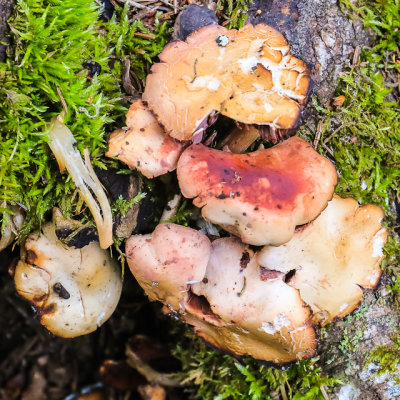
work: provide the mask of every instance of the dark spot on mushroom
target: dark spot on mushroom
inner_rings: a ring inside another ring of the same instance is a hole
[[[90,242],[98,240],[98,236],[96,230],[91,227],[85,227],[75,231],[69,228],[56,228],[55,234],[59,240],[63,240],[65,244],[70,247],[74,247],[79,249],[89,244]]]
[[[282,209],[282,205],[281,204],[277,204],[276,206],[278,209]]]
[[[39,311],[41,315],[48,314],[50,314],[56,311],[57,307],[55,303],[52,303],[47,306]]]
[[[187,296],[184,302],[185,310],[198,318],[208,322],[213,325],[220,326],[221,322],[218,316],[214,314],[208,301],[205,296],[199,296],[195,294],[190,290],[187,292]]]
[[[139,167],[141,165],[140,161],[137,161],[137,166]]]
[[[32,301],[34,304],[41,303],[48,297],[48,294],[44,293],[44,294],[36,296],[33,297]]]
[[[223,193],[217,196],[216,197],[216,198],[221,199],[225,199],[229,197],[230,196],[228,196]]]
[[[68,299],[70,298],[70,294],[69,293],[63,286],[60,282],[58,282],[54,284],[53,287],[54,292],[58,294],[60,298],[64,299]]]
[[[208,282],[208,278],[204,277],[206,278],[203,278],[202,283],[207,284]]]
[[[242,255],[242,256],[240,260],[240,265],[241,269],[245,269],[250,261],[250,255],[248,251],[246,250],[245,250]]]
[[[293,269],[291,270],[285,274],[285,275],[284,279],[285,283],[290,283],[290,281],[294,276],[296,272],[296,269]]]
[[[35,252],[33,250],[29,249],[27,252],[26,257],[26,262],[30,264],[35,264],[36,259],[37,261],[37,256]]]
[[[126,141],[125,144],[128,145],[129,145],[129,141]]]
[[[143,132],[146,130],[144,128],[140,128],[140,131]]]

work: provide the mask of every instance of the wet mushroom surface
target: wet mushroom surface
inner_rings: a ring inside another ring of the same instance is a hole
[[[335,169],[331,162],[317,153],[310,144],[299,138],[293,137],[271,148],[244,154],[234,154],[208,148],[202,145],[193,145],[184,151],[178,163],[177,171],[180,188],[185,197],[194,198],[193,204],[202,209],[202,214],[205,219],[219,225],[230,233],[240,237],[243,242],[255,245],[263,245],[267,244],[278,245],[286,242],[292,237],[296,226],[304,224],[316,218],[332,197],[337,178]]]

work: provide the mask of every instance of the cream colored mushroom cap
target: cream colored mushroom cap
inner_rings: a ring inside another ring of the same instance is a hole
[[[235,154],[208,148],[202,145],[192,145],[184,151],[178,162],[177,172],[181,193],[188,198],[194,198],[193,204],[202,209],[202,214],[205,219],[219,225],[229,232],[241,238],[243,242],[255,245],[263,245],[268,244],[279,245],[289,240],[293,236],[296,226],[304,224],[317,217],[332,197],[337,180],[336,170],[330,161],[317,153],[309,143],[297,137],[293,137],[271,148],[244,154]]]
[[[210,241],[205,235],[191,228],[169,223],[162,223],[157,226],[152,234],[142,235],[134,235],[126,241],[126,256],[130,270],[151,300],[157,300],[161,301],[170,308],[176,311],[181,309],[181,302],[189,285],[203,279],[210,254]]]
[[[237,238],[224,238],[213,241],[211,255],[204,278],[201,283],[193,284],[191,289],[194,295],[206,297],[213,315],[212,319],[192,305],[194,300],[189,298],[188,315],[183,318],[194,325],[197,333],[205,339],[220,348],[237,355],[250,355],[255,358],[280,363],[284,363],[313,356],[316,346],[315,332],[310,323],[311,311],[300,297],[299,291],[285,284],[283,273],[266,276],[257,264],[253,251]]]
[[[49,331],[58,336],[70,338],[93,332],[109,318],[117,306],[121,294],[122,286],[121,273],[118,264],[110,257],[109,252],[101,249],[98,242],[92,242],[81,249],[69,248],[56,238],[54,223],[47,223],[42,228],[41,233],[37,232],[29,236],[25,244],[26,252],[25,260],[20,260],[15,271],[15,285],[18,293],[33,303],[40,316],[40,321]]]
[[[384,257],[382,250],[387,237],[387,230],[380,224],[384,214],[381,208],[373,205],[365,205],[359,206],[355,200],[350,198],[345,199],[335,196],[320,216],[308,225],[299,229],[290,241],[279,247],[267,246],[257,254],[258,263],[266,269],[287,273],[292,270],[294,274],[288,283],[292,287],[299,289],[301,298],[312,308],[314,315],[313,320],[322,324],[326,324],[337,318],[342,318],[360,305],[363,293],[362,288],[374,288],[378,283],[381,273],[379,265]]]
[[[116,157],[127,165],[132,169],[136,169],[148,178],[153,178],[167,173],[176,169],[177,161],[185,146],[168,136],[158,122],[151,111],[139,100],[132,104],[126,116],[128,130],[121,129],[117,130],[111,134],[109,142],[109,149],[105,156],[110,157]]]
[[[154,113],[169,135],[179,140],[191,140],[202,121],[206,119],[212,111],[216,111],[237,121],[249,124],[264,124],[283,129],[289,129],[295,127],[299,119],[301,106],[306,100],[310,79],[305,63],[289,54],[289,47],[283,36],[272,28],[262,24],[255,26],[249,24],[238,30],[230,30],[218,25],[212,25],[201,28],[187,38],[186,42],[176,41],[167,45],[159,56],[161,63],[154,64],[147,78],[143,99]]]

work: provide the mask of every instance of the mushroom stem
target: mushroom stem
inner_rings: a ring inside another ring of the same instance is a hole
[[[167,222],[173,218],[176,214],[182,197],[181,194],[175,194],[173,198],[167,203],[167,205],[164,209],[162,215],[160,219],[160,223]]]
[[[260,136],[259,131],[256,126],[252,125],[245,125],[241,126],[236,126],[220,144],[218,149],[223,149],[226,145],[232,153],[244,153]]]
[[[63,124],[63,116],[61,113],[53,122],[53,126],[49,134],[50,139],[49,145],[57,160],[61,173],[67,169],[71,177],[88,206],[94,218],[99,234],[100,247],[104,249],[108,248],[113,242],[112,233],[112,216],[110,204],[104,191],[90,163],[90,157],[87,149],[85,149],[85,164],[83,161],[79,151],[74,148],[76,141],[71,131]],[[96,199],[93,197],[92,193],[95,195]]]

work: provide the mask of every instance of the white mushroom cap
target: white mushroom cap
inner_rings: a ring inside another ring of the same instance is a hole
[[[122,288],[121,272],[117,263],[110,257],[109,252],[101,249],[98,242],[92,242],[81,249],[69,248],[56,238],[54,223],[47,223],[42,228],[41,232],[36,232],[29,236],[25,244],[25,259],[21,259],[16,268],[14,280],[18,293],[33,303],[39,313],[41,323],[50,331],[56,335],[69,338],[87,334],[95,330],[109,318],[116,307],[120,297]]]
[[[188,287],[192,283],[203,279],[210,254],[210,241],[205,235],[191,228],[169,223],[164,223],[158,225],[152,234],[144,235],[133,235],[126,243],[126,251],[127,261],[131,271],[151,300],[158,300],[176,311],[180,310],[181,302]]]
[[[329,202],[327,207],[316,220],[298,230],[290,241],[278,247],[267,246],[257,255],[258,264],[269,270],[279,271],[283,273],[295,272],[287,284],[300,290],[301,298],[310,305],[314,313],[313,321],[325,324],[336,318],[342,318],[360,305],[363,293],[362,288],[374,288],[378,283],[381,273],[379,265],[384,257],[382,249],[387,237],[387,230],[380,224],[384,214],[381,208],[373,205],[365,205],[359,206],[355,200],[350,198],[344,199],[334,195],[333,200]]]
[[[213,241],[211,255],[204,279],[199,283],[192,285],[191,290],[196,296],[203,296],[196,299],[188,298],[185,303],[188,313],[183,318],[195,326],[196,332],[206,340],[218,347],[237,355],[250,355],[256,358],[277,363],[283,363],[313,356],[316,345],[315,333],[310,323],[310,310],[300,297],[299,292],[286,284],[282,273],[265,275],[258,266],[252,250],[235,238],[224,238]],[[205,314],[204,297],[208,301],[210,310]],[[203,302],[203,309],[198,308],[199,302]]]

